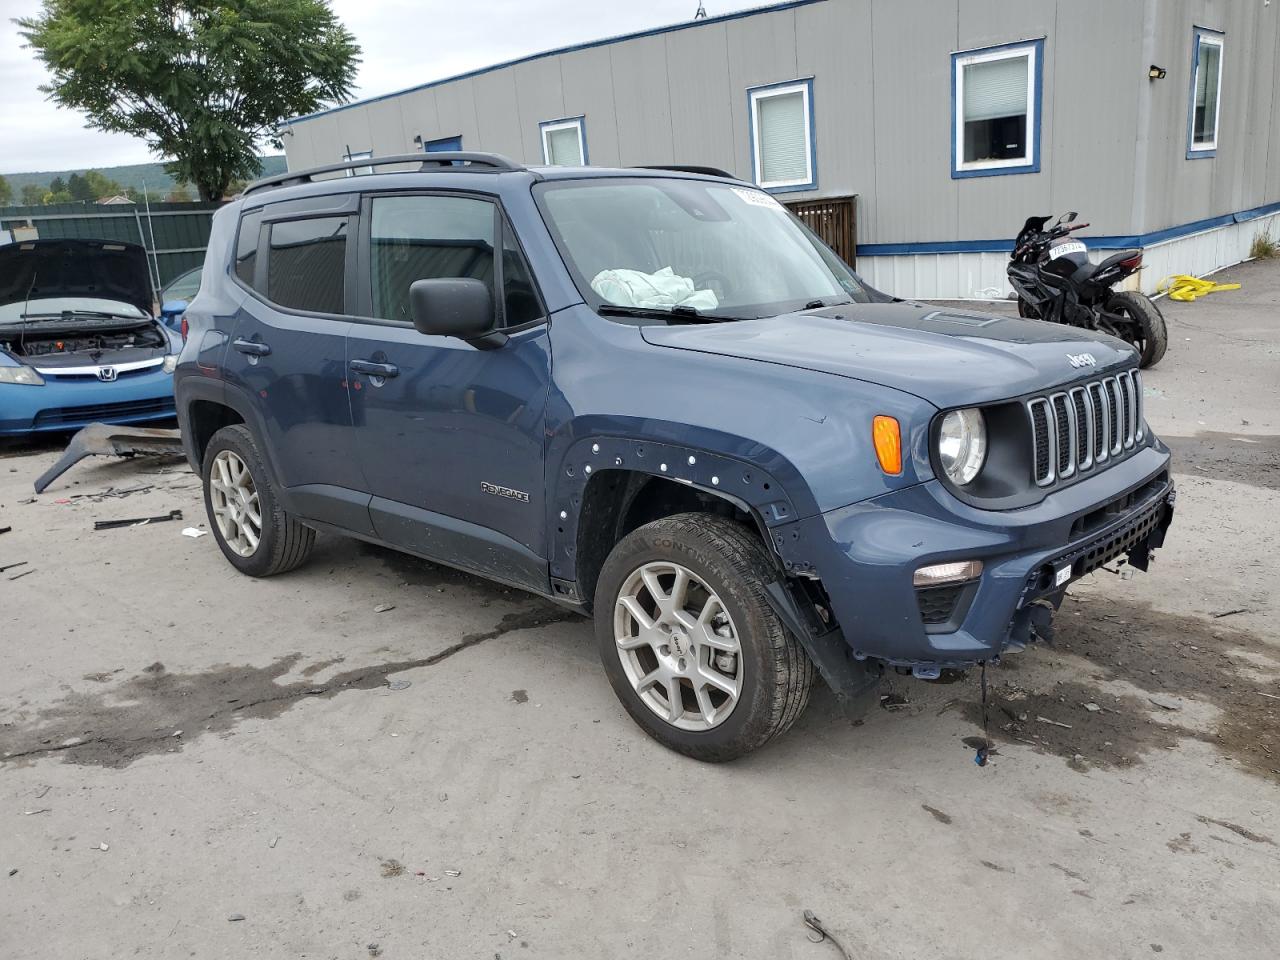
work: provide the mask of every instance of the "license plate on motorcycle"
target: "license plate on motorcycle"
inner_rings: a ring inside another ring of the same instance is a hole
[[[1077,241],[1070,241],[1052,246],[1048,255],[1049,259],[1054,259],[1068,254],[1085,252],[1087,248],[1083,242]]]

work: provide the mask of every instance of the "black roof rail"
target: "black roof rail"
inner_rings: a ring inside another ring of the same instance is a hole
[[[689,173],[718,177],[735,180],[742,179],[719,168],[697,165],[678,165],[664,164],[662,165],[642,165],[633,168],[637,169],[667,171]]]
[[[254,181],[245,188],[242,195],[247,195],[266,188],[297,185],[313,182],[316,175],[398,164],[414,163],[418,165],[416,172],[457,169],[469,172],[489,171],[494,172],[523,171],[527,168],[504,156],[494,153],[456,151],[428,152],[353,159],[297,171],[290,171]]]

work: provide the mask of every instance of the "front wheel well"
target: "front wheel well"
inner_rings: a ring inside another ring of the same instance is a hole
[[[738,521],[760,538],[772,555],[771,540],[764,532],[760,520],[748,507],[725,496],[674,480],[634,471],[618,470],[602,470],[591,479],[583,492],[575,542],[577,594],[590,608],[600,572],[608,555],[620,540],[636,529],[654,521],[679,514],[706,513]]]

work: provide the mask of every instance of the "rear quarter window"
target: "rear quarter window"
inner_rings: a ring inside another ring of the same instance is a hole
[[[255,279],[256,259],[263,210],[259,208],[246,213],[240,220],[236,246],[234,268],[236,276],[245,284],[252,287]]]

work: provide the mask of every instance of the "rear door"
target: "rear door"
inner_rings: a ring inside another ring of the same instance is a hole
[[[377,535],[410,550],[479,571],[489,577],[546,591],[548,586],[545,553],[543,487],[543,420],[550,379],[550,351],[545,315],[524,258],[492,196],[402,193],[367,197],[364,203],[360,270],[362,319],[353,324],[348,337],[348,365],[383,364],[390,376],[351,372],[351,399],[358,454],[373,499],[369,508]],[[411,323],[408,288],[416,279],[462,277],[481,279],[493,290],[498,325],[507,328],[510,340],[496,349],[479,349],[459,339],[420,334]]]
[[[370,533],[364,479],[356,459],[347,383],[345,350],[354,294],[348,278],[354,275],[355,245],[352,239],[358,220],[358,194],[350,194],[265,205],[252,282],[253,295],[244,299],[226,356],[227,382],[260,417],[255,427],[291,510],[303,517],[336,524],[356,532]]]

